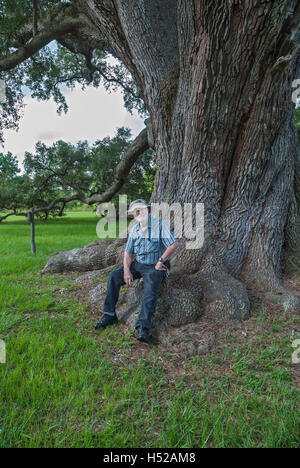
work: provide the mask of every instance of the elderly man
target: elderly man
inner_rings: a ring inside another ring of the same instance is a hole
[[[151,325],[151,319],[156,307],[157,296],[161,283],[165,278],[170,267],[170,258],[172,254],[178,246],[178,241],[165,222],[161,219],[151,217],[148,211],[148,206],[142,198],[131,202],[128,212],[129,215],[133,215],[137,223],[131,228],[124,253],[124,265],[111,272],[109,277],[106,297],[103,309],[104,315],[102,319],[95,324],[95,329],[102,329],[111,324],[117,323],[118,319],[115,312],[115,307],[118,300],[120,287],[126,283],[129,287],[134,280],[143,277],[144,285],[144,294],[139,316],[135,326],[138,332],[138,340],[149,343],[149,332]],[[134,253],[136,257],[133,261]]]

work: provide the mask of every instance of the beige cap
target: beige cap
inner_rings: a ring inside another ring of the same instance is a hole
[[[129,208],[127,212],[129,215],[133,215],[133,214],[136,209],[140,209],[150,207],[145,201],[146,200],[140,199],[134,200],[136,201],[131,202]]]

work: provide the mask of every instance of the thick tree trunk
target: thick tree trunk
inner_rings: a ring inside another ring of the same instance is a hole
[[[258,289],[270,298],[278,293],[285,309],[297,308],[300,300],[284,289],[280,278],[282,247],[287,258],[298,243],[300,230],[299,203],[300,162],[299,145],[293,122],[295,105],[292,101],[292,81],[300,76],[299,35],[300,1],[295,0],[275,1],[238,1],[230,0],[215,2],[204,0],[148,0],[128,2],[124,0],[86,2],[78,0],[80,6],[99,30],[99,35],[109,37],[111,47],[132,73],[147,105],[150,115],[158,168],[151,202],[184,203],[205,203],[205,239],[202,249],[188,250],[184,248],[184,237],[173,264],[173,275],[190,275],[188,283],[194,303],[199,303],[197,288],[203,290],[202,306],[207,313],[226,320],[230,318],[243,319],[249,316],[249,304],[247,287]]]

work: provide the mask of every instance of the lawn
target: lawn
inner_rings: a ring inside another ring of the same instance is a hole
[[[36,222],[37,255],[33,256],[30,250],[30,227],[25,219],[12,217],[0,224],[0,338],[6,342],[6,364],[0,364],[0,447],[144,447],[167,448],[226,447],[299,447],[299,391],[291,362],[291,333],[300,326],[293,315],[272,312],[265,308],[253,310],[251,319],[245,323],[245,335],[237,337],[221,330],[217,347],[208,354],[184,359],[174,354],[164,352],[162,348],[137,342],[133,333],[124,323],[96,334],[86,304],[67,293],[76,287],[73,279],[79,275],[39,275],[51,253],[81,246],[97,240],[96,229],[97,218],[92,212],[70,212],[62,219]]]

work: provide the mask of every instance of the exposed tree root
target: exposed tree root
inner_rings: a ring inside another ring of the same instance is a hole
[[[57,252],[51,256],[44,268],[43,268],[42,273],[60,273],[66,271],[80,271],[84,272],[88,271],[99,270],[111,265],[122,263],[123,251],[124,244],[127,240],[124,238],[117,238],[114,240],[106,240],[96,241],[81,248],[78,248],[62,252]]]
[[[214,318],[217,321],[225,322],[232,321],[240,321],[248,319],[250,316],[250,303],[245,285],[236,279],[224,270],[220,268],[221,269],[211,271],[207,270],[201,270],[198,274],[198,280],[204,294],[203,303],[204,312],[206,317]]]
[[[247,287],[251,289],[256,296],[267,302],[274,304],[280,304],[285,312],[289,311],[300,312],[300,298],[290,291],[284,286],[281,278],[278,278],[274,272],[265,274],[267,273],[258,270],[254,272],[247,271],[247,275],[244,271],[240,276],[240,277]]]

